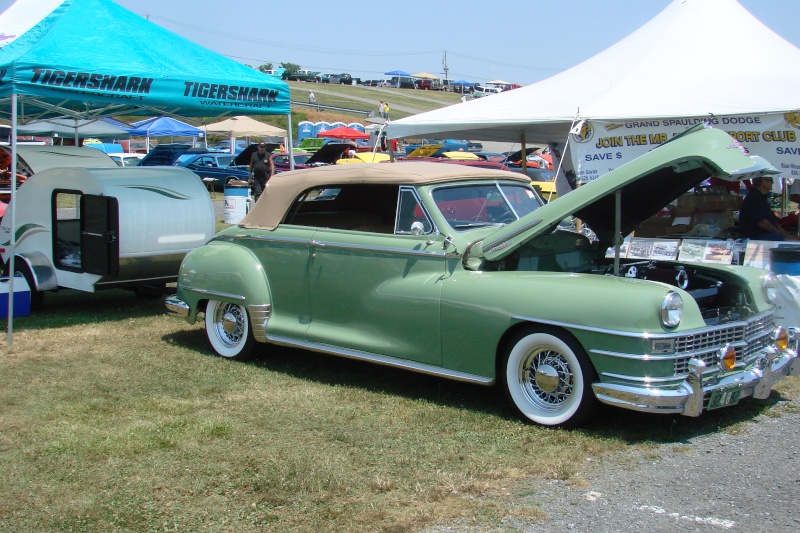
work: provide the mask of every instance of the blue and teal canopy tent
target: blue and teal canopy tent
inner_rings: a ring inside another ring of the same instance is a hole
[[[286,115],[289,121],[287,131],[291,137],[290,94],[285,82],[227,58],[168,31],[108,0],[18,0],[0,15],[0,115],[11,123],[12,177],[16,171],[16,140],[18,124],[53,118],[95,120],[110,116],[139,116],[168,115],[190,117],[219,117],[229,115]],[[13,297],[9,298],[9,346],[11,339]],[[13,203],[17,183],[12,183],[11,194]],[[12,230],[10,248],[15,248],[15,236]],[[12,208],[12,229],[16,227]],[[10,270],[14,268],[12,252]]]

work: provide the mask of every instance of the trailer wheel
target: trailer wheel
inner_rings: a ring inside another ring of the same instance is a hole
[[[249,321],[249,316],[245,308],[241,305],[209,299],[205,313],[205,326],[208,339],[215,352],[222,357],[235,360],[246,360],[252,356],[254,349],[255,341]]]
[[[40,310],[43,304],[44,296],[44,292],[36,289],[33,276],[27,264],[18,260],[17,259],[15,266],[15,273],[21,273],[25,279],[30,289],[30,296],[31,300],[30,303],[31,311],[36,311]]]

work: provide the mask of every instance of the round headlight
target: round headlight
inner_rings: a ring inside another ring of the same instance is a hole
[[[773,273],[769,271],[762,279],[762,290],[765,298],[768,302],[773,303],[777,300],[779,282],[777,276]]]
[[[671,291],[666,294],[662,303],[661,314],[662,323],[666,326],[671,327],[677,326],[680,322],[682,316],[683,306],[683,302],[681,296],[675,292]]]

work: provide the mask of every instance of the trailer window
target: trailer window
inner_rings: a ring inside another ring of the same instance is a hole
[[[54,212],[54,245],[53,255],[55,266],[61,269],[81,271],[80,204],[81,194],[73,191],[56,191],[53,198]]]

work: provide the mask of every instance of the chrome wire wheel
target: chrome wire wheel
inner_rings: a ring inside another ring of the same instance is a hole
[[[536,330],[528,329],[516,335],[509,345],[502,376],[507,396],[522,416],[526,419],[545,426],[571,427],[580,423],[595,405],[596,401],[590,385],[596,379],[594,370],[583,350],[575,340],[566,334],[548,330]]]
[[[574,388],[574,376],[566,359],[558,352],[547,346],[540,346],[531,351],[520,363],[518,379],[521,389],[531,402],[543,410],[556,410],[561,408],[572,396]]]
[[[249,356],[254,342],[252,335],[247,312],[243,306],[236,304],[212,300],[207,303],[205,315],[205,323],[207,336],[212,347],[219,356],[234,359],[243,359]]]

